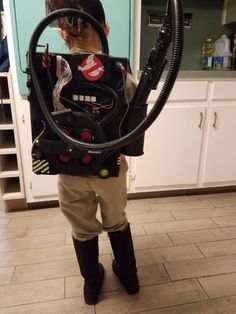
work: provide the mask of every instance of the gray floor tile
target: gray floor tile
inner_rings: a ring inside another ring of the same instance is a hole
[[[131,224],[138,224],[143,223],[141,224],[147,223],[160,222],[169,221],[173,221],[174,219],[170,212],[160,212],[158,213],[151,213],[147,215],[148,214],[135,214],[129,217],[129,220]]]
[[[0,314],[95,314],[95,311],[93,306],[86,305],[84,302],[83,298],[72,298],[68,299],[64,299],[55,301],[36,303],[36,304],[23,305],[14,307],[10,307],[0,310]]]
[[[236,291],[236,273],[229,273],[231,274],[226,274],[201,278],[200,277],[199,281],[201,285],[204,289],[209,297],[212,298],[216,298],[235,295]]]
[[[19,284],[14,285],[0,286],[0,308],[25,304],[41,302],[45,301],[56,300],[64,298],[64,279],[55,279],[55,280],[35,282],[31,283]]]
[[[9,267],[7,268],[0,268],[0,286],[3,285],[9,285],[11,282],[12,278],[15,268],[13,267]]]
[[[218,198],[211,198],[210,201],[215,207],[229,206],[233,206],[234,204],[236,207],[236,195],[225,195],[224,197]]]
[[[155,212],[161,211],[184,210],[188,210],[186,209],[193,210],[191,209],[209,208],[213,208],[213,205],[207,200],[193,200],[195,201],[169,202],[171,203],[159,204],[151,203],[150,205],[151,209]]]
[[[218,241],[214,242],[210,242],[197,244],[198,247],[203,254],[203,255],[207,257],[220,256],[225,255],[236,254],[236,239],[232,239],[230,240]]]
[[[16,266],[12,282],[16,285],[16,283],[31,282],[51,279],[60,278],[76,275],[80,274],[79,267],[76,259],[68,260],[60,261],[29,265],[20,266]]]
[[[4,252],[33,249],[37,248],[50,247],[62,246],[65,245],[65,232],[64,234],[50,235],[34,237],[30,237],[20,238],[14,239],[0,240],[0,253]]]
[[[164,308],[165,309],[156,309],[152,311],[149,311],[139,312],[139,314],[235,314],[236,312],[236,297],[231,297],[229,298],[220,299],[208,300],[199,302],[195,302],[195,303],[177,306]]]
[[[21,238],[25,236],[27,228],[25,227],[17,227],[15,228],[0,228],[0,240],[11,239],[17,238]]]
[[[180,221],[173,221],[168,222],[156,223],[143,224],[143,226],[145,230],[148,235],[152,235],[160,233],[164,233],[184,231],[197,230],[204,229],[215,228],[218,226],[210,219],[192,219],[194,220]]]
[[[212,219],[219,227],[236,226],[236,216],[229,216],[225,217],[213,217]]]
[[[136,252],[136,256],[137,264],[141,266],[146,265],[150,265],[163,263],[169,261],[187,260],[194,259],[203,258],[203,256],[197,248],[193,245],[185,245],[187,246],[170,247],[164,248],[160,248],[145,250],[137,250]]]
[[[75,254],[74,250],[72,246],[66,245],[68,246],[62,246],[46,248],[33,249],[31,250],[13,251],[4,253],[0,253],[0,267],[15,266],[20,265],[24,265],[54,261],[57,261],[70,259],[75,258]]]
[[[135,250],[146,249],[156,248],[161,247],[169,247],[174,245],[168,236],[169,235],[162,233],[164,234],[160,234],[151,236],[146,236],[134,237],[133,241]]]
[[[173,210],[171,211],[172,215],[177,219],[175,220],[182,220],[189,219],[204,218],[217,217],[226,216],[230,216],[234,215],[236,218],[236,212],[234,208],[230,207],[221,207],[217,208],[211,208],[191,209],[181,209]]]
[[[151,310],[154,308],[158,308],[169,305],[174,305],[187,303],[207,299],[207,297],[205,293],[200,286],[195,280],[189,280],[185,281],[181,281],[173,283],[169,283],[158,285],[142,287],[138,295],[133,296],[129,296],[122,291],[117,292],[105,293],[102,296],[102,302],[101,302],[95,306],[97,314],[104,314],[104,310],[106,309],[106,313],[123,313],[135,313],[140,312],[144,310]]]
[[[214,275],[227,273],[236,272],[236,255],[231,255],[227,256],[224,256],[208,258],[180,261],[175,262],[165,263],[165,267],[169,275],[172,280],[177,280],[189,278],[194,278]]]
[[[220,228],[201,230],[191,231],[181,232],[177,232],[169,233],[169,236],[175,245],[181,245],[194,243],[198,243],[222,240],[236,238],[236,229],[234,226],[233,229]]]

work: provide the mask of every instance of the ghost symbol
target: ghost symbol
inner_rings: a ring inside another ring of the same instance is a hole
[[[99,59],[94,56],[96,55],[91,54],[83,61],[82,65],[77,68],[88,78],[87,76],[89,76],[95,78],[96,78],[101,75],[104,71],[104,67]]]

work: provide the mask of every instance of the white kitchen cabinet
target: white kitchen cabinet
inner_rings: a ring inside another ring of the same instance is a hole
[[[24,190],[23,177],[21,163],[21,158],[18,137],[18,133],[15,115],[14,99],[13,94],[12,87],[11,76],[9,72],[5,73],[0,73],[0,198],[5,201],[20,199],[24,199]]]
[[[152,126],[146,131],[144,155],[135,159],[135,179],[133,184],[135,192],[143,192],[178,189],[211,187],[236,185],[236,100],[235,89],[236,91],[236,81],[233,79],[219,81],[209,80],[208,87],[203,89],[204,85],[191,82],[180,85],[178,80],[166,106]]]
[[[218,185],[231,185],[236,183],[236,103],[231,105],[217,105],[210,108],[209,122],[206,147],[204,159],[203,177],[202,182],[207,185],[209,184]]]
[[[150,191],[172,189],[177,189],[185,187],[196,187],[198,183],[200,162],[207,105],[208,85],[208,81],[177,81],[166,105],[157,119],[151,127],[147,131],[145,137],[144,155],[135,159],[135,181],[133,185],[135,191]],[[152,92],[149,98],[150,106],[155,101],[160,90],[163,87],[161,83],[157,92]]]
[[[145,154],[141,157],[137,158],[136,165],[136,180],[135,184],[137,190],[157,190],[169,188],[179,188],[182,186],[196,186],[198,182],[199,165],[200,161],[202,141],[205,112],[205,106],[197,106],[189,107],[174,106],[164,108],[159,117],[146,133],[144,150]]]
[[[41,175],[35,175],[32,171],[31,175],[30,186],[32,196],[34,201],[42,201],[39,199],[46,198],[58,199],[57,198],[58,193],[57,188],[57,176],[55,175],[51,176]]]
[[[225,81],[213,82],[210,95],[209,110],[209,118],[206,133],[206,147],[203,158],[203,172],[202,183],[205,185],[236,185],[236,115],[236,97],[235,93],[236,87],[236,83],[233,79],[232,81]]]

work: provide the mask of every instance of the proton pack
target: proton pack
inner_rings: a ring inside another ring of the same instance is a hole
[[[36,55],[37,69],[41,86],[47,98],[47,106],[51,113],[54,121],[64,133],[86,143],[103,143],[121,137],[126,132],[125,127],[133,123],[138,115],[131,116],[129,110],[130,106],[126,88],[127,74],[130,70],[129,61],[125,58],[117,58],[104,54],[79,53],[74,55],[64,54],[60,55],[49,54],[45,48],[45,52]],[[130,155],[129,150],[136,150],[130,153],[135,156],[143,153],[143,138],[139,139],[138,148],[136,141],[135,147],[129,146],[113,151],[102,152],[98,151],[89,151],[75,148],[60,139],[46,121],[39,105],[34,85],[29,74],[28,86],[30,91],[28,99],[30,103],[32,134],[34,140],[32,147],[33,168],[34,174],[48,174],[95,175],[103,178],[119,175],[120,156],[121,152]],[[142,115],[146,115],[146,107],[139,111]]]
[[[28,78],[29,96],[33,142],[32,148],[33,170],[35,174],[48,174],[93,175],[105,178],[119,175],[120,154],[122,153],[128,156],[138,156],[143,155],[144,133],[156,119],[162,110],[168,98],[176,80],[180,66],[183,48],[183,7],[182,0],[167,0],[167,7],[164,22],[158,32],[159,36],[150,52],[131,103],[129,103],[126,87],[129,69],[129,61],[125,58],[116,58],[109,55],[107,39],[101,26],[92,16],[82,11],[73,9],[64,9],[56,11],[50,14],[38,24],[31,38],[28,54]],[[44,53],[37,53],[38,42],[42,33],[47,26],[58,20],[67,18],[69,15],[90,24],[98,32],[103,50],[101,54],[86,53],[73,55],[48,53],[48,44],[46,44]],[[167,63],[166,56],[172,42],[171,61],[163,87],[153,107],[147,115],[147,100],[151,91],[156,88]]]

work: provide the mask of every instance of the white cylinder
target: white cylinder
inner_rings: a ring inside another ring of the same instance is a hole
[[[232,54],[230,51],[230,39],[225,35],[223,35],[215,41],[215,49],[213,63],[213,68],[216,70],[230,70],[231,68],[231,64]]]

